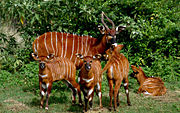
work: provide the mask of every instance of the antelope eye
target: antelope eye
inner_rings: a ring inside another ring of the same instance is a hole
[[[134,73],[134,74],[138,74],[140,72],[137,71],[135,72]]]
[[[89,62],[92,63],[92,61]]]

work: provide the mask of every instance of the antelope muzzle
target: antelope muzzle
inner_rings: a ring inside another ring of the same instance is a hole
[[[45,63],[44,62],[40,62],[39,67],[40,65],[40,69],[44,69],[45,67]]]
[[[91,68],[91,67],[90,63],[86,63],[85,66],[85,68],[88,72]]]

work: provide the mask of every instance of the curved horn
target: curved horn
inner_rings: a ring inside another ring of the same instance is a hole
[[[104,12],[102,12],[102,17],[104,15],[107,19],[112,25],[112,29],[115,29],[115,25],[113,21],[106,16]],[[104,23],[104,20],[103,21]],[[107,25],[106,24],[106,26],[107,26]]]
[[[106,28],[108,31],[109,29],[109,27],[105,24],[104,19],[104,15],[105,15],[103,11],[102,13],[101,20],[103,24]]]

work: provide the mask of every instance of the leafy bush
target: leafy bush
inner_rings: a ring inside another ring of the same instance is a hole
[[[0,47],[1,52],[0,55],[3,56],[0,60],[1,69],[5,69],[10,72],[14,72],[18,71],[21,73],[25,73],[26,68],[24,68],[27,64],[31,63],[32,59],[30,55],[32,51],[32,43],[35,38],[45,32],[51,31],[66,32],[73,32],[79,34],[91,35],[94,37],[100,37],[100,33],[98,32],[97,27],[101,22],[101,12],[103,11],[114,21],[115,25],[125,25],[127,26],[126,30],[120,33],[117,37],[117,41],[125,45],[125,46],[122,52],[127,56],[131,64],[141,65],[147,68],[151,75],[156,75],[161,77],[166,80],[178,80],[179,72],[177,68],[179,61],[177,58],[180,54],[179,47],[179,34],[180,30],[179,23],[178,0],[135,0],[137,1],[131,0],[105,0],[83,0],[79,1],[67,0],[47,0],[49,1],[41,0],[2,0],[0,3],[0,23],[3,23],[5,21],[11,21],[21,34],[22,38],[23,38],[25,47],[19,47],[14,40],[8,40],[9,38],[4,34],[0,32],[0,44],[6,42],[7,49]]]

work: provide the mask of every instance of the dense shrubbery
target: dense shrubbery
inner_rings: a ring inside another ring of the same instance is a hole
[[[117,25],[125,25],[127,26],[126,30],[121,33],[118,37],[118,42],[125,45],[123,52],[128,58],[131,64],[133,64],[145,66],[145,72],[149,75],[159,76],[168,81],[177,80],[180,75],[178,67],[179,61],[179,44],[178,46],[179,38],[180,27],[179,18],[180,14],[178,11],[178,0],[135,0],[137,1],[131,0],[82,0],[80,1],[74,0],[2,0],[0,3],[0,23],[9,22],[13,23],[21,34],[25,46],[23,47],[17,44],[13,37],[14,36],[9,37],[2,31],[0,31],[0,44],[7,44],[4,46],[0,46],[0,55],[3,57],[0,57],[0,67],[2,70],[6,70],[10,72],[14,72],[19,71],[20,74],[25,75],[29,78],[33,78],[32,72],[29,76],[28,71],[32,71],[34,69],[27,70],[30,65],[33,61],[30,55],[32,51],[31,47],[33,41],[37,36],[49,31],[54,31],[73,32],[79,34],[88,34],[99,38],[100,34],[96,27],[101,23],[101,19],[100,15],[103,10]]]

